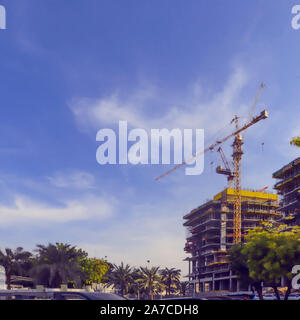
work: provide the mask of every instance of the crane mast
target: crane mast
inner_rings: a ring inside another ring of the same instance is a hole
[[[241,135],[237,135],[234,140],[233,146],[233,150],[234,174],[234,181],[235,186],[234,190],[235,196],[234,203],[233,226],[234,230],[233,231],[233,243],[237,243],[241,242],[242,235],[241,234],[241,214],[242,216],[241,209],[241,160],[243,153],[242,149],[243,141],[242,137]]]

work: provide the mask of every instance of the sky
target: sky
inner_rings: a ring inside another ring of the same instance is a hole
[[[98,129],[109,128],[116,130],[120,120],[127,120],[129,128],[142,128],[148,131],[153,128],[205,129],[205,146],[232,132],[235,128],[228,123],[238,114],[241,124],[246,122],[258,88],[262,81],[266,83],[255,110],[256,115],[266,108],[269,112],[269,118],[248,129],[245,135],[244,153],[242,165],[242,187],[256,190],[268,186],[270,191],[275,183],[272,173],[299,155],[299,150],[289,145],[290,138],[300,134],[300,71],[299,67],[300,45],[300,31],[292,28],[292,7],[300,2],[283,0],[222,1],[218,0],[109,0],[0,0],[0,4],[6,8],[7,29],[0,32],[0,248],[21,246],[32,251],[36,244],[64,242],[83,248],[92,256],[103,258],[115,263],[125,262],[137,266],[177,267],[187,274],[184,249],[185,239],[183,215],[205,202],[226,187],[226,178],[215,173],[215,167],[222,162],[217,152],[205,153],[205,170],[200,176],[186,176],[184,169],[180,169],[155,183],[154,178],[171,168],[171,165],[101,165],[95,160],[99,142],[95,140]],[[232,152],[230,140],[223,148],[229,160]]]

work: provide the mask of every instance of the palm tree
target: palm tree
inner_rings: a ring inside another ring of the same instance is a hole
[[[107,277],[107,281],[108,285],[113,285],[114,287],[119,289],[122,296],[127,293],[130,286],[130,285],[134,283],[133,272],[133,271],[129,264],[124,265],[124,264],[122,261],[120,266],[113,264],[113,268],[108,272]]]
[[[149,293],[149,296],[150,300],[153,300],[153,294],[155,290],[156,290],[160,291],[162,286],[161,277],[159,274],[159,267],[152,267],[151,269],[140,267],[140,278],[136,280],[137,282],[141,284],[141,287]]]
[[[11,276],[15,273],[22,273],[22,266],[28,262],[32,254],[29,252],[25,251],[24,252],[22,247],[18,247],[18,248],[14,250],[14,251],[8,248],[5,249],[5,253],[0,250],[0,265],[4,266],[5,271],[7,288],[9,291],[11,288]]]
[[[167,290],[167,294],[170,295],[174,290],[173,284],[174,285],[175,285],[180,282],[180,278],[181,270],[173,268],[169,269],[170,268],[166,268],[162,270],[161,269],[162,281],[166,286]]]
[[[128,289],[129,292],[134,294],[137,298],[138,299],[140,299],[141,295],[143,292],[142,284],[137,281],[139,278],[140,280],[140,270],[136,268],[135,267],[131,273],[133,280],[132,284],[131,282]]]
[[[38,258],[37,262],[31,271],[32,276],[38,283],[46,285],[50,287],[56,287],[62,284],[66,284],[70,281],[74,281],[76,285],[77,284],[81,283],[82,279],[84,276],[83,271],[80,264],[81,260],[87,256],[87,253],[81,250],[77,250],[75,246],[71,247],[72,246],[68,244],[56,243],[55,245],[50,243],[48,246],[41,245],[37,245]]]
[[[178,282],[177,285],[178,291],[179,289],[180,295],[181,295],[185,296],[187,291],[188,291],[189,287],[189,282],[187,281],[181,281],[183,282]]]
[[[293,138],[290,142],[290,144],[295,146],[300,147],[300,137],[297,137]]]

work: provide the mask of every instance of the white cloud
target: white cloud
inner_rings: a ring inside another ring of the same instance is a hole
[[[140,88],[130,96],[126,98],[122,98],[119,94],[114,93],[110,96],[97,99],[82,98],[73,100],[70,104],[70,107],[80,128],[96,130],[106,125],[117,125],[119,120],[126,120],[131,126],[145,129],[156,128],[203,128],[209,132],[215,132],[232,119],[235,114],[245,114],[246,106],[241,104],[239,100],[241,92],[247,83],[249,77],[246,71],[240,67],[235,67],[233,73],[225,84],[223,89],[216,93],[210,95],[208,100],[204,95],[204,91],[198,80],[193,86],[192,92],[186,92],[178,103],[170,104],[167,94],[163,94],[159,90],[152,87],[140,90]],[[162,110],[158,113],[149,115],[149,106],[156,110]]]
[[[63,172],[55,173],[53,177],[48,177],[48,179],[52,185],[53,185],[59,188],[68,188],[73,189],[71,188],[82,189],[88,189],[93,187],[95,181],[94,176],[87,172],[81,171],[73,171],[75,172],[67,173],[61,173]]]
[[[100,220],[108,218],[113,215],[114,211],[115,199],[103,198],[90,195],[85,196],[81,199],[75,200],[68,200],[64,201],[62,207],[54,207],[25,197],[21,195],[15,195],[13,206],[0,205],[0,222],[1,226],[16,225],[33,225],[47,223],[64,223],[74,221],[80,221],[92,219]]]

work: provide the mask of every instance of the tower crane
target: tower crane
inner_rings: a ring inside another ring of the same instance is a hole
[[[222,139],[218,140],[214,143],[208,147],[201,151],[195,154],[192,158],[181,163],[175,166],[163,174],[154,179],[157,181],[170,174],[174,171],[186,165],[191,162],[196,158],[204,154],[209,151],[213,151],[215,148],[228,140],[232,137],[234,137],[233,148],[233,159],[234,169],[233,173],[235,185],[235,198],[234,202],[233,225],[233,238],[235,244],[241,242],[241,180],[240,182],[241,174],[241,159],[243,154],[242,150],[243,140],[241,133],[253,125],[264,119],[268,118],[268,112],[264,109],[260,114],[239,128],[239,123],[237,115],[233,120],[235,123],[235,131],[228,135]]]
[[[227,174],[228,178],[229,186],[231,186],[232,180],[232,175],[234,178],[234,191],[235,195],[234,208],[233,224],[234,232],[234,243],[238,243],[242,241],[241,222],[241,161],[243,153],[242,149],[243,141],[246,133],[244,130],[243,135],[236,135],[232,146],[233,148],[233,171],[227,166],[227,172],[223,171],[217,169],[216,172],[220,174]],[[252,118],[257,104],[262,91],[265,86],[265,82],[262,82],[258,89],[249,113],[247,120],[247,122],[250,122]],[[236,130],[240,129],[239,128],[239,119],[236,115],[230,123],[235,123]],[[225,155],[221,148],[220,153],[224,163]]]

